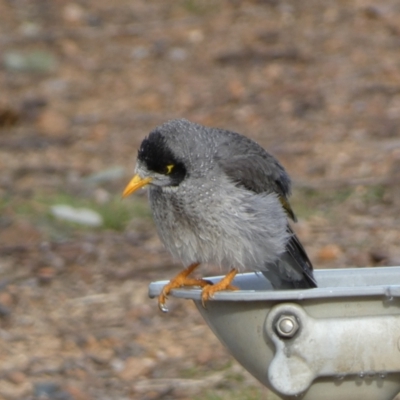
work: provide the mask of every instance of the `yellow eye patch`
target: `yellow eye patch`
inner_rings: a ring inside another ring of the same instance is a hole
[[[169,174],[171,173],[174,167],[174,165],[172,164],[168,165],[166,167],[167,172],[165,173]]]

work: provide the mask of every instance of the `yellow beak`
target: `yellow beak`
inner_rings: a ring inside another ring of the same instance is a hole
[[[145,178],[141,178],[139,175],[135,175],[126,187],[122,195],[122,197],[126,197],[128,196],[140,188],[145,186],[153,180],[149,177]]]

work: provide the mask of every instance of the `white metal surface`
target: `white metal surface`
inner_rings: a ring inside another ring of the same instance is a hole
[[[323,270],[316,270],[315,275],[319,285],[317,289],[274,291],[263,276],[255,273],[238,275],[233,284],[242,290],[231,292],[218,292],[204,309],[200,300],[200,289],[178,289],[173,291],[172,296],[193,300],[207,323],[220,340],[246,369],[283,399],[301,398],[305,400],[336,400],[340,398],[348,400],[391,400],[400,390],[400,267],[382,267],[378,268]],[[300,326],[293,337],[280,337],[276,325],[282,315],[294,315]],[[149,286],[150,297],[157,296],[167,282],[155,282]],[[218,281],[220,276],[209,280]]]
[[[371,382],[383,381],[389,374],[400,372],[400,315],[394,315],[334,318],[312,318],[299,305],[291,303],[284,303],[276,306],[271,309],[266,320],[265,329],[268,336],[273,342],[275,347],[275,353],[269,367],[268,374],[269,381],[276,391],[287,396],[299,394],[306,391],[315,379],[319,377],[333,377],[338,380],[347,377],[353,377],[361,382],[365,379]],[[288,315],[296,318],[300,327],[297,333],[290,340],[280,336],[277,331],[276,322],[281,315]]]

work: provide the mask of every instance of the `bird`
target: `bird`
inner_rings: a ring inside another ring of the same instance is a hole
[[[232,131],[204,126],[184,119],[175,119],[166,122],[152,130],[144,139],[139,147],[134,175],[123,192],[123,197],[127,197],[140,188],[148,186],[149,202],[159,237],[168,251],[186,267],[165,286],[158,297],[158,304],[161,311],[167,312],[166,299],[173,289],[185,286],[198,286],[202,288],[201,297],[203,305],[218,291],[238,289],[231,284],[236,274],[248,270],[261,272],[276,290],[316,288],[317,284],[313,274],[313,266],[303,246],[289,224],[289,220],[297,221],[288,199],[291,193],[291,179],[278,160],[252,139]],[[220,282],[213,284],[209,281],[190,277],[191,273],[202,264],[218,265],[227,272]]]

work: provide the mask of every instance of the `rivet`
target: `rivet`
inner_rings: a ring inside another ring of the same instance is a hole
[[[285,338],[292,338],[297,332],[299,328],[299,325],[295,316],[291,315],[281,315],[277,321],[276,324],[276,330],[279,336]]]

